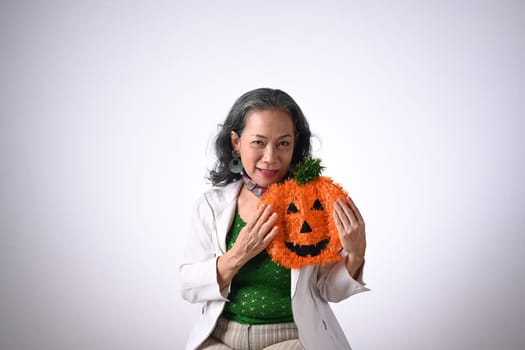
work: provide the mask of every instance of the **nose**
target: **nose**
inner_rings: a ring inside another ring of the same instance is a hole
[[[273,145],[268,144],[264,151],[263,160],[264,162],[271,163],[275,162],[277,158],[277,151]]]
[[[300,233],[308,233],[312,232],[312,230],[309,224],[305,221],[304,221],[301,228]]]

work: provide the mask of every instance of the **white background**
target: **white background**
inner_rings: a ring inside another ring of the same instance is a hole
[[[525,4],[519,1],[210,1],[6,1],[0,4],[0,232],[0,349],[5,350],[181,349],[199,309],[181,300],[175,267],[183,236],[188,232],[190,207],[207,185],[206,170],[214,162],[211,141],[236,97],[256,87],[280,88],[292,95],[303,109],[318,140],[314,154],[322,158],[328,174],[347,188],[367,221],[368,241],[366,280],[372,291],[333,306],[354,349],[499,349],[516,350],[525,348],[524,217],[525,133]]]

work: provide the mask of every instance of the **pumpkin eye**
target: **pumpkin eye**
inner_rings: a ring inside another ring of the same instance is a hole
[[[290,203],[287,210],[287,214],[293,213],[297,213],[298,211],[298,210],[294,203],[292,203],[294,202]]]
[[[324,208],[319,200],[320,199],[316,199],[313,205],[312,210],[324,210]]]

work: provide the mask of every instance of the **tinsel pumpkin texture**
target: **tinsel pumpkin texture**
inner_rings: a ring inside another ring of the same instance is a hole
[[[322,265],[335,262],[340,258],[340,253],[342,248],[337,228],[333,216],[335,201],[339,198],[345,198],[349,195],[341,186],[328,177],[319,175],[323,168],[318,159],[307,158],[304,162],[298,165],[294,174],[294,178],[288,179],[281,183],[272,184],[261,198],[262,203],[271,204],[274,212],[278,214],[277,224],[279,228],[278,234],[267,247],[267,251],[272,260],[287,268],[297,268],[312,264]]]

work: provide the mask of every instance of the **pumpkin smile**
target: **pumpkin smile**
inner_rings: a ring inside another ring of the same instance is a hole
[[[331,239],[327,238],[320,241],[316,244],[308,245],[299,245],[295,243],[291,242],[285,242],[286,247],[291,251],[297,255],[303,257],[309,256],[314,257],[320,254],[327,246],[330,240]]]

